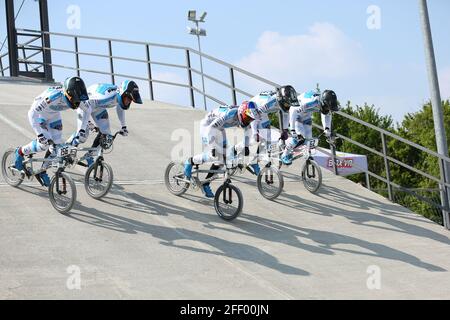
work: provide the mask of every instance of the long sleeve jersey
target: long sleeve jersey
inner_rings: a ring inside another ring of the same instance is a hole
[[[56,87],[50,87],[36,98],[29,112],[29,117],[32,122],[32,125],[37,135],[42,134],[45,129],[41,124],[55,118],[63,111],[72,110],[70,103],[65,95],[62,86],[58,86]],[[81,128],[86,130],[89,118],[89,108],[82,102],[79,107],[83,112]]]
[[[119,93],[119,89],[116,85],[110,84],[94,84],[88,88],[89,99],[86,103],[89,107],[93,115],[98,114],[107,109],[116,108],[116,112],[122,127],[126,127],[125,112],[123,108],[123,103],[122,98]]]

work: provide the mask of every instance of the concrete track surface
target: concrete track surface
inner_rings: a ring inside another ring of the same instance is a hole
[[[16,189],[8,186],[0,178],[0,299],[280,299],[446,299],[450,297],[450,234],[442,227],[343,178],[324,173],[324,185],[318,196],[307,192],[300,181],[298,164],[285,172],[286,184],[284,192],[276,202],[269,202],[259,195],[254,178],[249,173],[235,180],[245,197],[244,213],[232,223],[221,220],[214,211],[213,202],[192,191],[180,198],[169,194],[163,183],[164,170],[172,156],[174,146],[194,140],[198,149],[197,125],[204,112],[155,102],[147,102],[142,106],[134,105],[127,115],[130,137],[117,139],[113,152],[105,157],[115,172],[115,184],[110,194],[101,202],[88,197],[82,184],[83,169],[72,170],[72,175],[78,182],[78,201],[69,215],[58,214],[50,204],[46,190],[31,181]],[[0,154],[7,149],[28,143],[34,135],[27,119],[27,113],[33,98],[45,88],[37,85],[0,82]],[[75,113],[65,112],[63,116],[65,137],[75,130]],[[114,111],[110,113],[114,129],[118,128],[117,118]],[[80,288],[76,290],[78,273],[81,279]]]

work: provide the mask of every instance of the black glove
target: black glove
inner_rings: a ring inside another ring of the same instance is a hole
[[[49,145],[49,141],[48,140],[43,134],[39,134],[37,138],[37,140],[39,143],[40,144],[45,146]]]
[[[280,139],[284,141],[288,140],[289,136],[288,130],[283,130],[283,131],[281,135]]]

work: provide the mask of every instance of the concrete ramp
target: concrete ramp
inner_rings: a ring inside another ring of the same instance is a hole
[[[243,215],[231,224],[221,220],[214,211],[213,202],[192,191],[179,198],[168,193],[163,182],[164,169],[171,159],[174,145],[191,141],[186,137],[191,135],[198,147],[198,135],[195,123],[202,119],[204,112],[155,102],[147,102],[142,106],[134,106],[126,115],[131,136],[116,140],[113,153],[105,156],[114,169],[116,182],[110,194],[101,202],[87,197],[82,184],[78,184],[78,201],[70,215],[60,215],[51,207],[46,190],[34,183],[26,183],[18,189],[10,188],[0,178],[0,299],[292,299],[447,299],[450,295],[450,235],[444,228],[345,179],[325,173],[323,190],[316,196],[307,192],[300,181],[299,166],[294,164],[284,175],[287,181],[283,195],[275,203],[263,199],[258,192],[254,178],[248,174],[237,178],[235,183],[243,192],[245,200]],[[0,82],[0,152],[29,142],[34,135],[27,119],[27,113],[33,99],[45,87]],[[69,136],[75,129],[75,113],[64,112],[64,136]],[[82,169],[71,172],[78,182],[82,182]],[[115,112],[110,111],[114,129],[119,129]],[[81,280],[80,290],[76,289],[78,274]]]

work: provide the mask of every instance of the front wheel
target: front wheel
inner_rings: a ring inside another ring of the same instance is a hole
[[[242,192],[238,188],[231,184],[227,183],[219,187],[217,191],[215,196],[214,203],[215,209],[219,217],[227,221],[231,221],[237,218],[241,214],[243,207],[243,199]]]
[[[50,201],[53,207],[60,213],[65,214],[69,212],[73,207],[75,203],[77,196],[77,192],[75,184],[72,178],[68,174],[64,173],[57,173],[52,179],[50,184],[49,191],[49,195]]]
[[[269,200],[274,200],[279,197],[284,187],[284,181],[282,173],[274,165],[269,167],[265,167],[260,173],[257,179],[257,183],[258,189],[261,195],[265,198]]]
[[[307,160],[303,168],[302,173],[303,184],[308,191],[312,193],[316,193],[320,188],[322,184],[322,173],[320,168],[316,162],[312,160]]]
[[[88,195],[97,200],[102,198],[108,194],[112,186],[113,182],[113,171],[110,165],[105,162],[101,161],[89,167],[85,175],[85,188]]]
[[[2,174],[4,179],[7,184],[13,187],[18,187],[23,181],[23,176],[19,171],[15,169],[15,149],[8,149],[4,154],[2,158]]]
[[[164,178],[167,189],[173,194],[177,196],[180,196],[187,192],[189,187],[189,183],[185,182],[186,179],[184,173],[184,166],[180,163],[171,162],[166,169]]]

